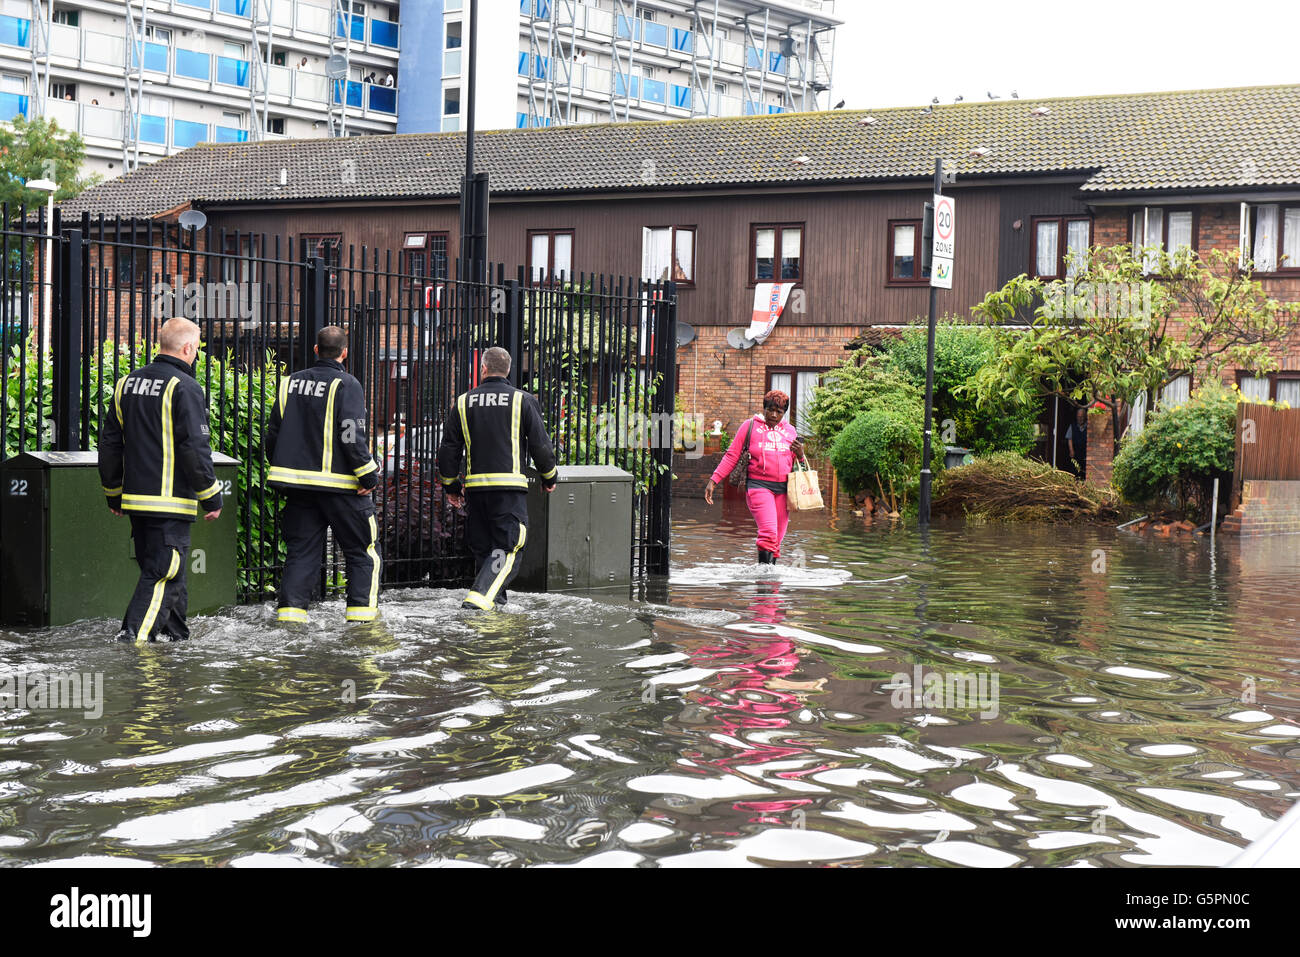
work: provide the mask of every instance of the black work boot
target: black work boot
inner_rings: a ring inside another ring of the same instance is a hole
[[[758,563],[774,565],[776,564],[776,558],[773,552],[771,551],[759,548],[758,551]]]
[[[116,634],[116,640],[119,642],[134,642],[137,636],[135,631],[125,627],[124,627]]]

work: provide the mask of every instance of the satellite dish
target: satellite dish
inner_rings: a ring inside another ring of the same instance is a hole
[[[692,342],[696,337],[696,331],[690,324],[682,322],[677,324],[677,344],[679,347],[684,346]]]
[[[346,75],[348,68],[348,61],[347,57],[341,54],[333,54],[327,58],[325,68],[327,77],[334,80],[341,79]]]
[[[741,350],[745,350],[751,348],[756,345],[756,341],[747,337],[745,328],[737,328],[729,331],[727,335],[728,344],[734,348]]]
[[[207,224],[207,217],[202,211],[191,209],[183,212],[179,215],[178,220],[181,227],[188,230],[194,230],[201,229]]]

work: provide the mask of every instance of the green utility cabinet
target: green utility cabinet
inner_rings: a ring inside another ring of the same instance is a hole
[[[552,494],[544,491],[534,476],[530,476],[528,503],[529,525],[520,571],[512,587],[522,591],[574,591],[613,586],[628,586],[631,581],[631,561],[633,492],[632,475],[613,466],[563,466],[558,469],[557,486]]]
[[[115,516],[109,511],[99,477],[97,452],[25,452],[4,462],[0,472],[0,623],[13,627],[40,627],[96,618],[121,619],[139,577],[128,516]],[[216,477],[223,485],[223,512],[215,522],[195,521],[186,565],[190,614],[208,614],[237,601],[237,459],[214,453]]]

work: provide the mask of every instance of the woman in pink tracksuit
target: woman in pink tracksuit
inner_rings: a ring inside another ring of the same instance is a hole
[[[736,437],[706,486],[704,498],[712,506],[714,489],[731,471],[739,459],[748,435],[751,458],[746,486],[747,503],[758,527],[757,546],[759,564],[775,564],[788,524],[787,495],[787,479],[797,457],[803,456],[803,445],[792,425],[781,421],[789,407],[790,399],[786,393],[773,390],[764,395],[762,412],[738,427]]]

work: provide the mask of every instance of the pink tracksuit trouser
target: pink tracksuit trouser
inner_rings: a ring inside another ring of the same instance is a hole
[[[762,488],[747,489],[746,495],[748,506],[758,526],[757,548],[773,552],[779,558],[781,544],[787,531],[788,521],[787,496]]]

